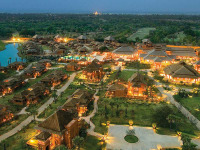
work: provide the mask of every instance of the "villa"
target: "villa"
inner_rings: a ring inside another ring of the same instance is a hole
[[[117,83],[116,83],[112,85],[107,89],[106,96],[111,97],[127,97],[127,87],[125,85]]]
[[[19,71],[19,70],[23,70],[25,66],[25,63],[21,62],[16,62],[18,61],[14,62],[8,65],[8,68]]]
[[[35,104],[39,102],[39,100],[50,93],[50,89],[43,84],[41,83],[37,83],[22,92],[18,94],[14,95],[14,96],[11,102],[17,105],[24,105]]]
[[[41,59],[43,60],[39,60],[39,63],[43,64],[44,66],[49,67],[52,65],[52,61],[48,59]]]
[[[46,65],[43,63],[37,63],[37,64],[33,66],[27,70],[24,71],[24,73],[26,77],[35,78],[42,75],[43,73],[47,71]]]
[[[68,71],[77,71],[81,69],[79,65],[78,64],[74,62],[71,62],[65,66],[65,69]]]
[[[62,106],[62,109],[70,111],[71,110],[75,110],[78,115],[78,116],[82,116],[82,114],[83,114],[89,109],[87,108],[89,104],[93,99],[93,94],[92,94],[85,90],[77,89],[70,97],[66,103]]]
[[[155,69],[160,69],[161,67],[166,66],[170,64],[175,61],[176,56],[172,55],[168,55],[164,49],[164,48],[166,48],[161,45],[157,45],[156,44],[155,49],[154,49],[150,51],[146,54],[140,54],[140,61],[142,62],[149,63],[153,66],[151,67]]]
[[[115,41],[115,38],[111,36],[107,36],[109,37],[104,38],[104,43],[111,43]]]
[[[41,82],[45,84],[47,86],[53,86],[54,87],[60,84],[62,83],[60,82],[62,82],[68,78],[67,73],[66,75],[63,71],[59,70],[56,70],[50,74],[42,79]]]
[[[55,147],[60,145],[62,144],[66,145],[70,150],[73,147],[72,140],[75,137],[79,135],[79,131],[81,127],[81,121],[76,118],[73,113],[66,111],[62,110],[58,110],[57,112],[50,116],[36,127],[38,133],[32,138],[27,142],[27,144],[39,150],[53,150]]]
[[[138,99],[147,99],[148,95],[146,92],[149,87],[148,86],[145,78],[144,75],[143,75],[140,73],[136,73],[132,75],[130,79],[129,77],[128,84],[128,91],[127,96],[130,97]]]
[[[97,82],[101,81],[101,80],[103,77],[105,73],[104,74],[102,66],[93,61],[93,62],[84,69],[82,73],[83,73],[84,78],[88,80],[90,82]]]
[[[4,80],[3,81],[2,85],[3,89],[2,92],[3,90],[2,95],[3,95],[11,93],[17,88],[25,84],[24,80],[25,80],[23,76],[13,76],[15,77],[11,77]]]
[[[120,47],[116,49],[112,52],[113,58],[116,59],[122,58],[126,61],[130,61],[134,60],[138,58],[138,55],[137,50],[136,50],[130,46],[122,46],[124,47]]]
[[[87,37],[84,35],[79,35],[81,36],[77,37],[77,41],[81,43],[86,43],[87,41]]]
[[[170,65],[165,68],[164,69],[164,75],[165,79],[175,82],[182,83],[180,82],[187,83],[195,83],[200,80],[200,75],[193,67],[189,65],[184,62],[180,62],[175,64]]]
[[[12,114],[10,110],[8,110],[8,108],[9,107],[2,105],[0,105],[0,125],[10,120],[14,117],[13,112]]]

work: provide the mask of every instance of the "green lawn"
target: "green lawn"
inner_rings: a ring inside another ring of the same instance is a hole
[[[170,42],[174,42],[172,41],[177,42],[182,42],[183,40],[186,36],[183,31],[182,32],[178,32],[172,35],[170,35],[164,38],[166,39],[163,40],[168,40]],[[172,38],[173,36],[174,38],[175,39]]]
[[[6,45],[7,44],[3,43],[0,39],[0,51],[4,50]]]
[[[34,149],[26,145],[26,142],[32,138],[36,133],[37,130],[33,128],[39,123],[37,122],[33,122],[31,123],[21,131],[14,135],[8,138],[0,143],[0,149],[4,150],[4,143],[6,147],[6,150],[34,150]]]
[[[138,62],[129,62],[131,63],[127,63],[125,67],[127,68],[125,69],[138,69],[138,67],[141,69],[150,69],[151,67],[151,65],[150,64],[146,64]]]
[[[13,119],[13,120],[6,123],[1,126],[0,127],[0,135],[1,135],[9,131],[14,128],[18,125],[28,117],[27,115],[21,115],[15,119]]]
[[[188,110],[196,117],[200,120],[200,97],[194,97],[190,98],[183,98],[178,101]]]
[[[127,141],[129,143],[134,143],[138,142],[139,139],[135,136],[133,135],[127,135],[124,137],[125,141]]]
[[[99,138],[92,136],[87,136],[85,141],[83,143],[80,149],[83,150],[100,150],[104,148],[105,148],[106,145],[101,142]]]
[[[150,31],[153,30],[157,30],[154,28],[140,28],[140,30],[139,28],[137,32],[132,34],[128,39],[130,41],[135,41],[137,37],[141,39],[143,39],[147,36],[148,36]]]
[[[129,78],[135,73],[137,72],[135,71],[123,71],[125,70],[121,71],[121,73],[119,75],[119,79],[126,81],[128,81]]]

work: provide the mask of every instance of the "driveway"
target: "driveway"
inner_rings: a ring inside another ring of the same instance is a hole
[[[126,137],[126,132],[129,128],[129,126],[121,125],[110,125],[108,132],[108,138],[106,142],[107,144],[106,149],[109,150],[109,149],[116,150],[148,150],[157,149],[157,146],[160,145],[164,148],[170,148],[181,147],[182,141],[178,139],[178,137],[173,136],[161,135],[154,133],[154,131],[149,127],[138,127],[134,126],[136,136],[138,137],[139,141],[136,143],[129,143],[124,140],[125,135]]]

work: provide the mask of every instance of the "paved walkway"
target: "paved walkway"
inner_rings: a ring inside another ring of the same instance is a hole
[[[170,92],[166,92],[162,86],[162,84],[158,82],[156,82],[157,87],[160,92],[165,95],[167,95],[168,99],[170,102],[171,103],[176,106],[179,110],[180,111],[181,111],[184,116],[188,118],[191,122],[195,124],[198,129],[200,130],[200,121],[194,116],[185,108],[173,98],[173,96]]]
[[[98,110],[98,106],[97,101],[98,103],[99,96],[96,96],[96,94],[100,91],[97,89],[94,95],[95,100],[94,101],[94,107],[93,111],[90,115],[85,117],[81,117],[81,119],[84,119],[89,125],[90,123],[90,129],[87,130],[88,134],[92,135],[93,136],[99,137],[103,137],[103,135],[99,133],[95,132],[94,133],[95,126],[90,120],[96,113]]]
[[[108,130],[108,136],[106,142],[107,144],[106,149],[123,150],[148,150],[157,149],[158,144],[164,148],[170,148],[181,147],[182,142],[179,138],[175,136],[161,135],[155,133],[152,128],[148,127],[138,127],[134,126],[135,134],[138,138],[140,140],[136,143],[129,143],[124,140],[125,135],[126,137],[126,132],[129,128],[129,126],[121,125],[110,125],[109,129]]]
[[[32,114],[31,116],[30,116],[25,120],[19,124],[19,125],[8,132],[0,136],[0,142],[6,139],[15,134],[21,130],[26,126],[32,121],[34,120],[34,118]],[[57,94],[58,96],[68,88],[68,87],[73,81],[76,75],[76,73],[73,73],[70,77],[70,78],[66,84],[60,89],[57,90]],[[38,115],[42,113],[52,102],[53,104],[54,98],[50,98],[47,102],[42,105],[38,110]],[[42,121],[42,119],[38,119],[36,116],[36,120],[41,121]]]

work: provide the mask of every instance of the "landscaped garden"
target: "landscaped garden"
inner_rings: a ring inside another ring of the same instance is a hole
[[[189,122],[187,118],[182,115],[183,114],[179,112],[177,108],[170,104],[168,104],[164,102],[150,102],[142,100],[136,100],[125,98],[105,98],[104,95],[104,91],[100,91],[100,95],[99,93],[100,98],[98,102],[98,113],[92,118],[92,122],[96,125],[95,131],[100,133],[103,134],[107,133],[107,128],[105,125],[108,120],[112,124],[117,124],[121,125],[124,124],[128,125],[129,124],[129,120],[133,120],[134,124],[134,125],[143,126],[149,126],[151,127],[153,123],[156,123],[158,128],[157,133],[164,134],[175,135],[177,130],[194,136],[198,134],[199,133],[194,125]],[[174,117],[177,119],[175,123],[170,123],[170,119],[169,121],[168,118],[170,114],[174,116],[171,119]]]
[[[178,102],[190,112],[198,119],[200,120],[200,92],[198,88],[196,88],[191,91],[193,92],[188,92],[182,89],[180,89],[178,93],[176,94],[178,95],[174,95],[175,100]]]

